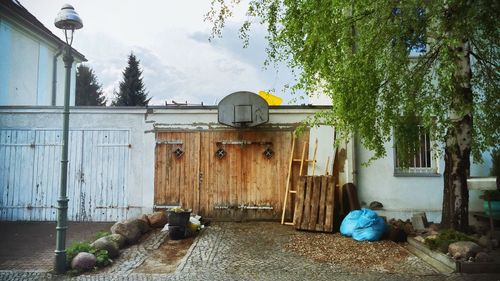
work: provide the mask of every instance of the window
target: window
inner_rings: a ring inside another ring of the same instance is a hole
[[[422,130],[419,134],[419,145],[411,156],[404,160],[398,157],[398,153],[397,148],[394,148],[394,176],[434,176],[438,175],[437,163],[437,159],[435,159],[434,154],[432,150],[432,142],[430,136],[429,130]]]

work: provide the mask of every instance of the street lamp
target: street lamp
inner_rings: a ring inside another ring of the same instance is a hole
[[[66,272],[66,252],[65,247],[66,241],[67,219],[68,200],[67,195],[67,179],[68,157],[69,113],[71,69],[74,60],[71,51],[71,47],[73,40],[74,31],[83,27],[82,20],[71,5],[65,4],[61,9],[54,22],[56,27],[64,30],[65,37],[66,41],[65,52],[63,59],[66,71],[63,119],[63,142],[61,162],[61,174],[59,198],[58,199],[58,208],[56,234],[55,267],[56,273],[61,274]]]

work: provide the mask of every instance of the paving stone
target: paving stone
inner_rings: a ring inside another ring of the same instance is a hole
[[[293,228],[275,223],[255,222],[257,223],[215,223],[201,232],[180,264],[175,272],[170,274],[153,274],[135,273],[134,269],[144,262],[162,243],[166,239],[167,232],[153,231],[147,239],[143,242],[125,249],[113,265],[97,273],[82,275],[72,278],[65,276],[54,276],[47,272],[7,271],[0,271],[0,280],[80,280],[84,281],[111,280],[135,280],[142,281],[165,280],[169,281],[218,280],[267,280],[271,281],[280,280],[365,280],[369,281],[384,280],[417,280],[430,281],[447,280],[451,281],[474,280],[500,280],[500,276],[496,277],[491,275],[472,276],[457,274],[446,276],[438,274],[417,258],[412,256],[405,265],[404,274],[390,274],[374,271],[368,272],[364,271],[354,272],[330,263],[322,263],[284,251],[283,246],[295,232]]]

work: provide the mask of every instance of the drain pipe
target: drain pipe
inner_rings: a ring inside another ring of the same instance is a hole
[[[62,46],[61,45],[53,58],[53,64],[52,83],[52,92],[51,105],[54,106],[56,105],[57,87],[57,61],[58,57],[62,54],[64,47]]]

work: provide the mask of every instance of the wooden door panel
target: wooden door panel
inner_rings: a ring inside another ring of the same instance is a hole
[[[191,208],[202,216],[224,220],[238,221],[243,220],[267,220],[280,218],[284,196],[293,132],[282,130],[228,130],[224,131],[180,132],[157,132],[155,179],[155,205],[180,205],[185,208]],[[270,146],[274,152],[273,158],[265,158],[266,142],[272,143]],[[182,157],[176,158],[172,152],[179,146],[186,152]],[[221,160],[216,156],[216,152],[221,146],[227,154]],[[297,144],[309,138],[309,133],[305,132],[298,140]],[[294,202],[290,199],[287,208],[289,215]],[[300,155],[302,145],[296,145],[296,155]],[[293,177],[291,186],[293,186],[298,177]],[[252,142],[252,144],[241,144],[241,141]],[[267,207],[272,209],[252,209]],[[182,141],[182,145],[174,143]]]
[[[155,196],[154,201],[156,206],[172,206],[179,205],[185,208],[190,208],[197,213],[199,210],[199,166],[200,142],[200,132],[158,132],[157,136],[155,172]],[[174,151],[178,148],[184,152],[183,156],[177,157]]]

